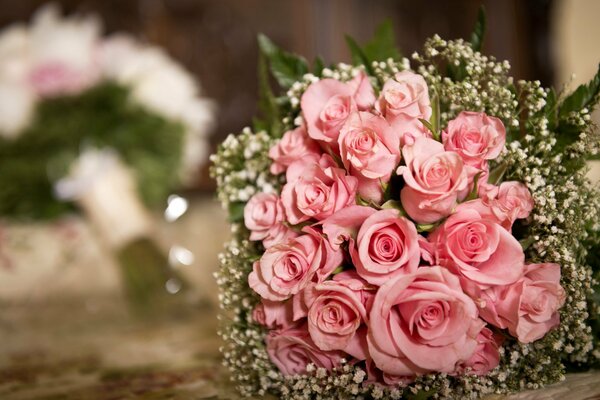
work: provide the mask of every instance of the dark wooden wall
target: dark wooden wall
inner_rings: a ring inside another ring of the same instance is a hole
[[[479,5],[484,3],[488,16],[488,32],[484,51],[511,62],[515,77],[540,79],[547,84],[551,83],[552,73],[548,41],[548,18],[552,0],[431,0],[427,1],[401,0],[135,0],[60,0],[63,9],[69,12],[79,11],[100,13],[108,32],[124,30],[138,35],[149,41],[163,46],[198,77],[207,95],[217,100],[220,107],[219,122],[213,145],[220,141],[230,132],[235,132],[248,124],[256,108],[256,69],[257,51],[255,37],[258,32],[265,33],[281,46],[304,55],[309,59],[319,54],[328,62],[349,60],[349,55],[344,43],[344,34],[349,33],[360,42],[368,39],[378,23],[388,17],[394,22],[397,41],[406,56],[420,48],[424,39],[436,33],[445,38],[469,37]],[[0,26],[28,18],[43,1],[37,0],[0,0]],[[211,187],[204,177],[200,186]]]

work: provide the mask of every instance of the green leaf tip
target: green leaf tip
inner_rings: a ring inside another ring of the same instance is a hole
[[[476,51],[481,51],[486,30],[487,21],[486,20],[485,8],[482,4],[479,9],[476,23],[472,34],[471,35],[470,41],[472,49]]]
[[[257,37],[258,44],[260,51],[266,58],[269,62],[271,72],[281,87],[287,89],[291,87],[294,82],[301,80],[304,74],[308,73],[308,66],[306,61],[303,57],[290,53],[284,51],[275,45],[266,35],[259,33]]]
[[[589,108],[590,110],[597,105],[600,91],[600,63],[596,74],[589,83],[580,85],[574,92],[564,99],[560,107],[559,116],[561,117],[565,117],[572,112],[578,112],[585,108]]]
[[[396,45],[392,22],[388,19],[381,23],[376,29],[372,39],[361,47],[351,36],[346,35],[346,42],[350,51],[353,63],[356,65],[364,65],[370,75],[373,75],[372,66],[373,61],[385,61],[391,58],[395,61],[400,60],[401,54]]]

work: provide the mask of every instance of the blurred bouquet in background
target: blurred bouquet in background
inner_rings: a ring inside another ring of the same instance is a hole
[[[140,293],[151,286],[148,281],[153,269],[146,264],[157,263],[157,285],[164,286],[162,269],[168,264],[151,239],[153,227],[145,208],[165,204],[168,195],[182,185],[193,183],[208,154],[208,137],[213,127],[215,107],[213,102],[201,96],[200,88],[193,76],[173,60],[160,48],[145,44],[126,34],[119,34],[103,37],[100,20],[93,16],[62,16],[58,7],[49,4],[35,14],[30,25],[19,24],[8,27],[0,33],[0,200],[0,216],[15,221],[48,220],[78,208],[84,210],[105,243],[119,254],[120,263],[135,265],[143,261],[146,278],[134,277],[137,273],[129,271],[127,280],[141,280],[136,290]],[[147,260],[149,254],[155,255],[155,261]]]

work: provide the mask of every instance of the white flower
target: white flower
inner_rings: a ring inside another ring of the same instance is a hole
[[[33,110],[35,100],[31,92],[26,90],[22,90],[22,87],[13,83],[0,81],[0,136],[12,138],[18,135],[20,131],[26,127],[30,120]]]
[[[95,83],[98,75],[95,63],[95,57],[100,29],[98,21],[93,17],[80,18],[74,17],[62,18],[57,7],[50,5],[42,8],[35,14],[30,27],[21,24],[10,26],[0,33],[0,135],[7,137],[14,137],[28,124],[37,96],[50,96],[63,93],[76,93]]]
[[[49,5],[41,8],[34,16],[29,35],[27,54],[28,69],[26,74],[23,78],[38,95],[49,96],[65,93],[77,93],[95,83],[99,77],[95,60],[101,27],[99,21],[94,16],[79,17],[75,16],[67,17],[62,17],[58,8],[54,5]]]
[[[81,71],[87,71],[92,67],[101,29],[101,25],[98,19],[94,16],[76,17],[78,16],[62,17],[58,8],[54,5],[49,5],[41,8],[35,15],[30,33],[30,47],[31,61],[34,66],[57,62]]]
[[[206,161],[208,153],[207,137],[213,128],[215,105],[212,101],[200,97],[200,90],[193,77],[159,48],[138,43],[131,37],[124,35],[116,35],[106,40],[100,52],[100,65],[105,76],[130,87],[132,91],[132,98],[149,109],[166,117],[181,121],[186,127],[186,135],[183,154],[183,163],[181,173],[183,180],[189,182],[193,178],[199,166]]]
[[[22,79],[26,74],[27,68],[27,51],[29,38],[26,28],[21,25],[12,25],[0,32],[0,136],[7,137],[15,137],[28,123],[31,117],[34,104],[33,94],[29,88],[21,83]]]
[[[14,82],[18,81],[27,74],[28,64],[29,32],[25,26],[20,24],[16,24],[8,27],[0,32],[0,80]]]

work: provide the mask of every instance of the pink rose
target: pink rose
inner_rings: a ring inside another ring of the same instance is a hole
[[[390,177],[400,160],[400,136],[393,131],[391,125],[383,118],[367,112],[356,112],[351,114],[341,130],[338,140],[341,158],[347,171],[359,179],[359,192],[364,198],[380,202],[383,192],[381,184],[389,181]]]
[[[339,365],[344,354],[338,351],[324,351],[319,349],[311,339],[306,326],[294,327],[282,330],[271,331],[265,339],[267,352],[271,360],[277,367],[283,375],[287,376],[307,373],[306,367],[310,364],[314,364],[318,368],[322,368],[330,370]]]
[[[335,163],[329,155],[323,155],[318,162],[300,160],[290,165],[286,174],[287,182],[281,193],[282,202],[289,222],[294,225],[312,219],[322,220],[348,205],[354,204],[358,183],[356,178],[347,175],[344,169],[336,167]]]
[[[524,254],[520,243],[507,231],[494,220],[488,218],[475,208],[461,207],[433,232],[429,236],[428,240],[435,245],[436,260],[438,264],[448,267],[454,272],[477,284],[481,288],[493,285],[506,285],[516,281],[523,275]]]
[[[408,274],[415,272],[419,264],[420,258],[420,250],[416,228],[414,224],[400,215],[398,210],[386,209],[375,212],[364,221],[356,237],[356,245],[350,245],[350,253],[358,274],[368,282],[374,285],[381,285],[396,276]]]
[[[430,130],[425,127],[418,119],[410,119],[398,118],[391,123],[392,130],[400,139],[400,143],[401,147],[414,144],[415,140],[420,137],[425,138],[432,138],[432,134]]]
[[[28,80],[31,87],[37,94],[43,97],[49,97],[61,95],[76,94],[81,92],[95,83],[98,77],[97,68],[93,65],[89,65],[87,71],[61,62],[47,62],[49,63],[37,66],[29,73]]]
[[[384,372],[378,368],[375,364],[372,359],[366,359],[366,367],[367,379],[364,381],[367,383],[371,383],[382,386],[397,387],[404,387],[411,383],[415,380],[415,376],[400,376],[394,375]]]
[[[477,338],[477,347],[474,353],[468,360],[458,363],[455,371],[452,375],[461,375],[466,373],[468,368],[468,373],[473,375],[484,376],[497,367],[500,361],[499,347],[501,343],[501,338],[494,336],[493,332],[488,328],[483,328]]]
[[[293,324],[292,313],[292,302],[288,301],[284,302],[280,301],[272,301],[261,299],[261,302],[258,303],[253,310],[252,315],[253,321],[270,329],[287,328]]]
[[[310,227],[303,228],[305,234],[281,244],[275,245],[267,249],[260,259],[254,263],[253,269],[248,278],[249,286],[260,295],[263,299],[275,301],[283,301],[305,288],[311,281],[322,282],[341,264],[343,257],[341,251],[335,251],[323,237],[321,233]]]
[[[359,110],[363,111],[371,109],[373,107],[376,100],[374,90],[371,84],[367,75],[364,71],[360,71],[354,78],[346,83],[352,91],[353,98],[356,103]]]
[[[429,138],[417,138],[414,144],[403,146],[402,153],[406,166],[398,167],[398,174],[402,174],[405,182],[400,195],[403,207],[409,216],[418,223],[426,224],[435,222],[449,215],[457,204],[458,194],[467,187],[468,182],[461,158],[457,153],[445,151],[441,143]]]
[[[376,295],[370,315],[370,320],[368,340],[369,352],[377,367],[384,372],[395,376],[408,377],[433,372],[452,372],[458,362],[467,360],[472,356],[478,345],[477,336],[485,324],[479,319],[476,304],[462,291],[459,278],[440,266],[420,268],[412,274],[402,275],[390,280],[380,287]]]
[[[324,79],[310,85],[301,97],[301,107],[307,126],[308,135],[314,139],[329,143],[336,142],[341,128],[352,111],[368,109],[374,100],[373,89],[363,72],[349,82],[345,83],[332,79]]]
[[[465,288],[480,306],[480,315],[488,322],[502,329],[508,328],[509,332],[523,343],[530,343],[543,337],[551,329],[559,325],[559,315],[558,311],[564,303],[566,294],[560,284],[560,268],[558,264],[549,263],[545,264],[533,264],[525,266],[524,277],[511,285],[493,286],[483,290],[471,282],[465,282]]]
[[[318,160],[322,152],[317,142],[309,138],[303,126],[290,131],[286,132],[281,139],[269,151],[269,157],[274,161],[271,165],[270,170],[272,174],[279,174],[285,172],[289,165],[296,161],[308,158]]]
[[[516,219],[523,219],[528,217],[534,206],[534,202],[530,192],[526,185],[520,182],[514,181],[500,183],[500,186],[488,185],[482,185],[479,191],[483,204],[489,207],[493,214],[504,227],[510,230],[510,228]]]
[[[355,273],[340,273],[334,276],[334,280],[327,280],[306,290],[305,300],[308,308],[308,329],[313,341],[320,350],[344,350],[348,347],[360,326],[368,321],[367,313],[373,298],[368,294],[375,291]]]
[[[510,289],[516,294],[520,293],[519,304],[516,321],[513,313],[508,327],[511,334],[517,337],[520,342],[529,343],[542,338],[550,330],[559,325],[560,320],[559,311],[566,299],[566,294],[560,283],[560,265],[552,263],[544,264],[530,264],[525,267],[525,275],[523,283],[520,288],[516,285]]]
[[[501,120],[494,117],[488,116],[484,113],[478,112],[469,112],[463,111],[454,119],[449,122],[447,128],[442,134],[442,140],[447,151],[454,151],[462,157],[465,164],[482,170],[487,164],[487,160],[494,159],[498,156],[504,147],[506,136],[505,128]]]
[[[249,200],[244,209],[244,222],[246,227],[251,231],[250,238],[252,241],[262,240],[266,247],[270,247],[272,245],[297,236],[297,234],[283,224],[285,221],[285,214],[279,198],[274,194],[258,193]]]
[[[399,118],[407,120],[415,120],[422,119],[429,120],[432,112],[427,84],[421,75],[416,74],[410,71],[403,71],[396,74],[393,79],[388,80],[384,85],[380,95],[376,103],[376,107],[385,117],[389,121],[393,121]]]
[[[355,239],[362,224],[367,218],[376,212],[375,208],[363,206],[353,205],[345,208],[335,213],[321,222],[324,234],[326,234],[331,246],[337,249],[345,242]]]

